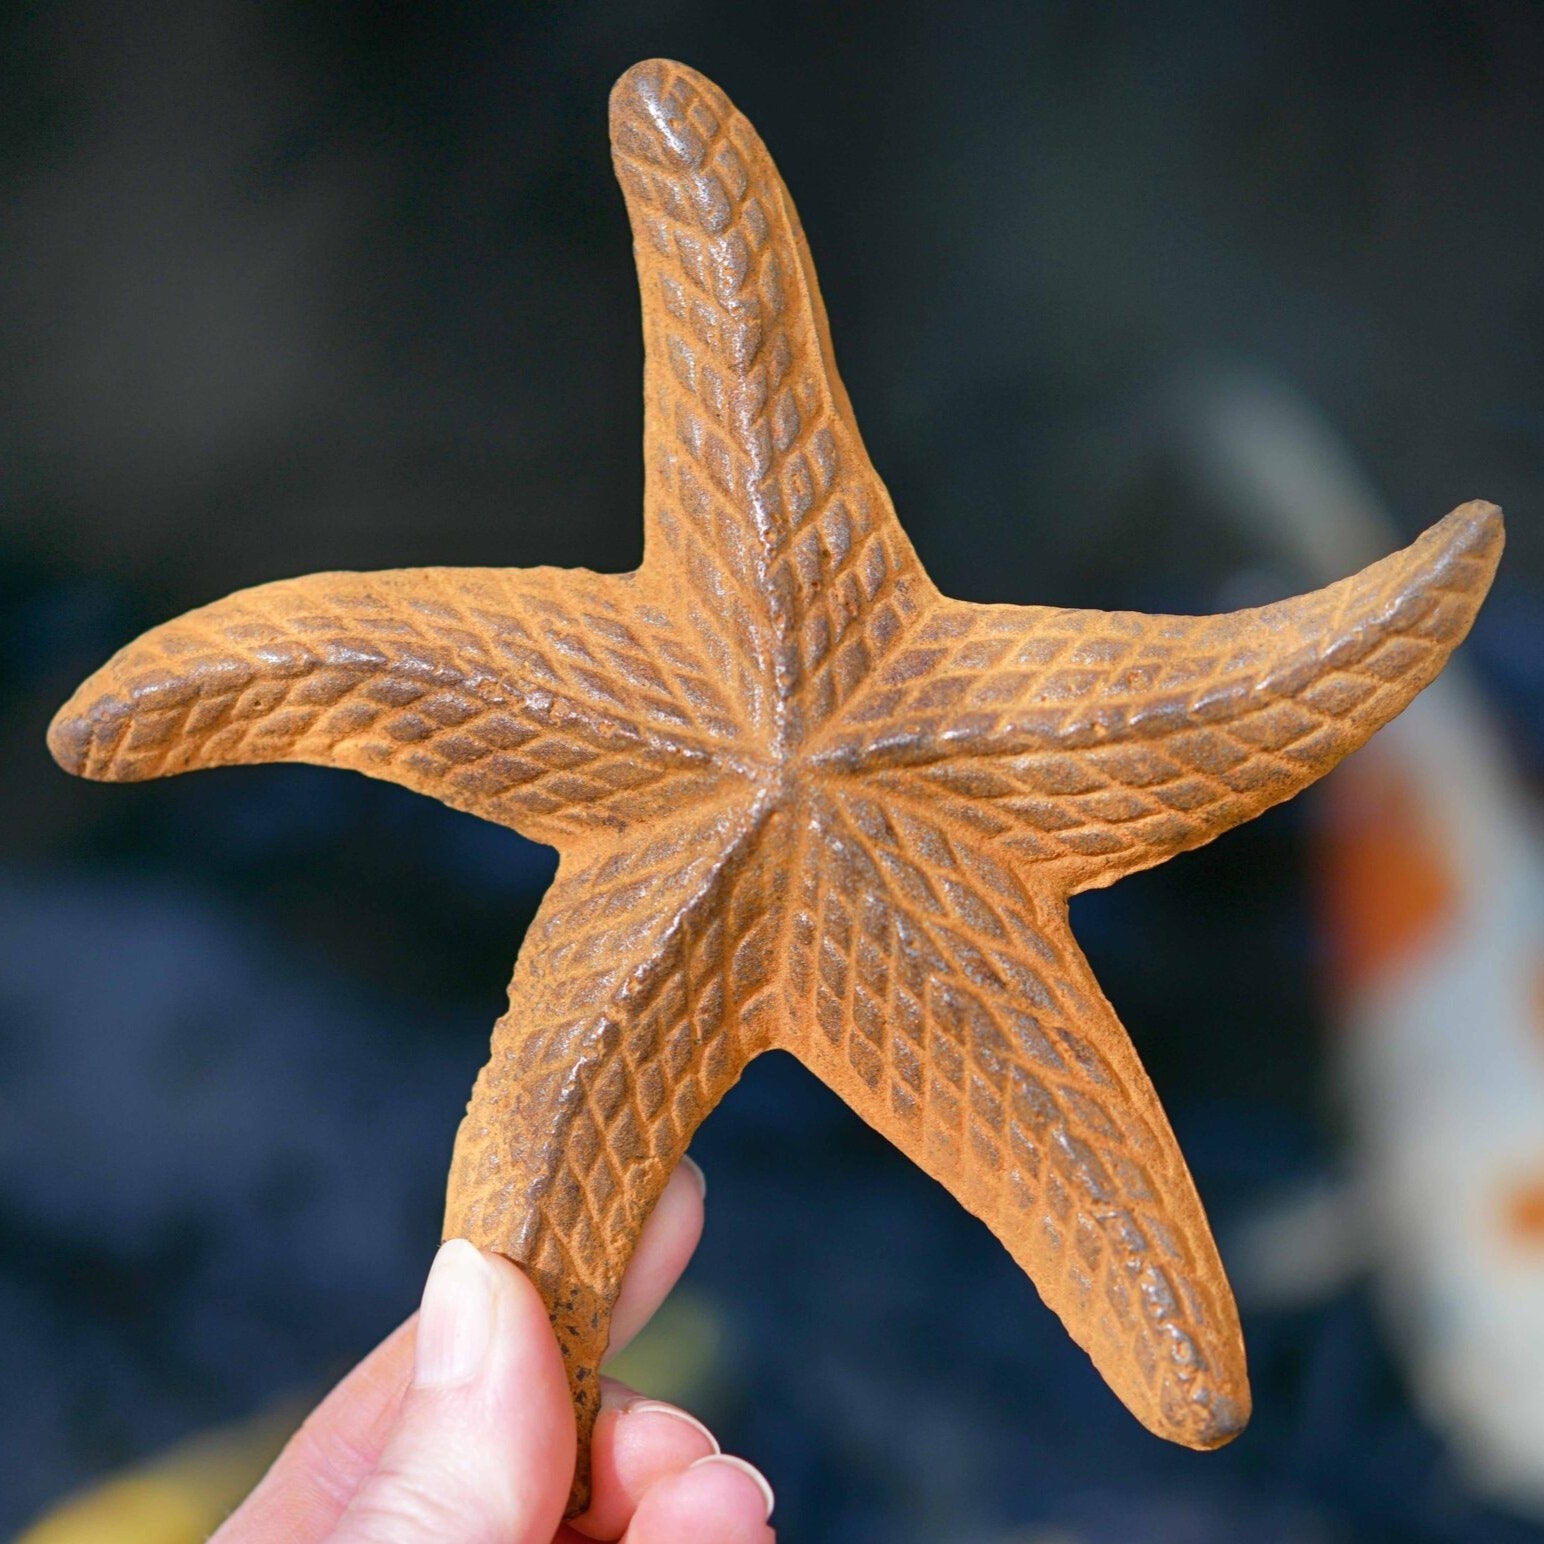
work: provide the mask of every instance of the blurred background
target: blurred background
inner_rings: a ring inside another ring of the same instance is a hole
[[[0,8],[0,680],[0,762],[9,813],[0,873],[0,1535],[77,1498],[32,1538],[181,1542],[243,1489],[296,1413],[412,1308],[435,1244],[449,1146],[552,854],[396,787],[311,768],[236,769],[130,788],[71,781],[46,757],[45,724],[79,679],[142,628],[244,585],[319,569],[441,564],[634,566],[641,555],[641,345],[625,215],[606,152],[606,92],[632,61],[670,54],[712,75],[759,127],[797,199],[822,280],[842,371],[875,462],[939,586],[961,598],[1199,612],[1264,601],[1335,577],[1477,495],[1508,508],[1509,552],[1450,689],[1311,793],[1197,853],[1074,903],[1073,924],[1168,1106],[1238,1288],[1255,1385],[1255,1422],[1231,1448],[1201,1456],[1158,1443],[1127,1417],[988,1233],[785,1056],[757,1062],[697,1140],[713,1193],[701,1254],[631,1372],[652,1391],[688,1401],[771,1476],[787,1539],[984,1544],[1544,1541],[1544,950],[1532,826],[1544,757],[1544,7],[1518,0],[1129,3],[385,5],[154,0],[138,7],[44,2]]]

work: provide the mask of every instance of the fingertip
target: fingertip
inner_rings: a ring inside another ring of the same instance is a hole
[[[708,1455],[684,1471],[665,1478],[650,1488],[642,1499],[627,1533],[628,1544],[677,1544],[684,1539],[712,1540],[714,1544],[769,1544],[775,1537],[769,1523],[772,1491],[766,1480],[748,1462],[726,1455]]]
[[[549,1341],[557,1348],[551,1332],[551,1321],[546,1307],[536,1287],[522,1269],[506,1257],[492,1250],[480,1249],[479,1253],[491,1270],[503,1313],[508,1315],[507,1321],[501,1328],[501,1334],[514,1336],[521,1340],[534,1340],[544,1353]]]
[[[718,1442],[703,1424],[687,1412],[667,1403],[634,1396],[626,1406],[605,1408],[597,1422],[592,1445],[592,1490],[590,1508],[569,1524],[577,1531],[595,1538],[615,1538],[624,1530],[650,1488],[668,1476],[688,1469],[699,1460],[719,1453]]]
[[[761,1522],[769,1522],[775,1507],[775,1496],[769,1481],[757,1468],[739,1456],[717,1453],[699,1460],[691,1467],[698,1471],[713,1470],[710,1482],[721,1489],[726,1482],[719,1471],[745,1477],[755,1487],[762,1509]],[[736,1496],[744,1494],[744,1486],[735,1481],[732,1488]]]
[[[628,1424],[634,1433],[645,1425],[678,1435],[674,1428],[683,1425],[695,1435],[695,1444],[705,1445],[708,1455],[717,1455],[722,1451],[716,1437],[702,1422],[685,1410],[663,1401],[644,1399],[629,1406],[625,1412],[636,1419]],[[660,1419],[668,1424],[664,1427],[658,1427]]]
[[[696,1163],[684,1159],[671,1177],[642,1230],[613,1312],[609,1354],[615,1354],[629,1343],[657,1309],[685,1269],[701,1237],[704,1221],[705,1182]]]

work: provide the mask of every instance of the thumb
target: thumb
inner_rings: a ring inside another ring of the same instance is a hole
[[[442,1245],[430,1272],[418,1320],[414,1377],[377,1466],[361,1485],[331,1536],[331,1544],[436,1544],[449,1538],[464,1544],[549,1544],[565,1509],[574,1466],[575,1430],[565,1374],[544,1306],[531,1283],[509,1262],[455,1238]]]

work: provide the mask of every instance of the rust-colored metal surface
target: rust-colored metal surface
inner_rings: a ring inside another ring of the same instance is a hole
[[[636,574],[466,568],[322,574],[245,591],[145,634],[92,677],[57,717],[49,742],[62,766],[92,778],[132,781],[206,766],[286,760],[345,767],[396,781],[562,849],[560,871],[529,934],[455,1149],[445,1227],[521,1262],[548,1301],[587,1433],[613,1302],[643,1221],[699,1123],[759,1051],[786,1048],[992,1228],[1137,1418],[1159,1435],[1200,1449],[1226,1442],[1248,1419],[1249,1393],[1236,1310],[1201,1205],[1150,1082],[1068,929],[1067,898],[1196,846],[1298,791],[1358,746],[1432,680],[1471,624],[1503,545],[1499,511],[1480,502],[1458,508],[1406,549],[1325,590],[1253,611],[1191,618],[956,602],[939,594],[923,571],[867,458],[836,368],[807,244],[777,170],[751,127],[715,86],[682,65],[653,60],[627,72],[611,98],[612,149],[633,225],[646,337],[646,551]]]

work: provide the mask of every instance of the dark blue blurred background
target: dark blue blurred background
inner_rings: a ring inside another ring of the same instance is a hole
[[[1473,495],[1509,506],[1510,550],[1468,650],[1533,777],[1544,755],[1544,196],[1544,7],[1516,1],[1116,4],[402,5],[154,1],[7,6],[0,14],[0,650],[7,827],[0,893],[0,1531],[93,1474],[290,1394],[310,1396],[411,1309],[434,1245],[450,1139],[552,861],[545,849],[389,786],[306,768],[244,769],[125,789],[69,781],[45,755],[45,723],[80,678],[140,629],[241,586],[313,569],[445,564],[633,566],[641,555],[641,346],[625,216],[606,153],[605,95],[627,64],[666,53],[715,77],[761,130],[797,198],[824,286],[840,363],[874,460],[940,587],[963,598],[1208,611],[1261,582],[1262,555],[1195,499],[1149,419],[1154,386],[1199,358],[1239,358],[1294,382],[1326,409],[1410,533]],[[988,1233],[783,1056],[757,1063],[697,1143],[713,1186],[708,1234],[688,1280],[726,1330],[705,1413],[773,1478],[786,1537],[809,1541],[1544,1541],[1544,1531],[1478,1502],[1415,1412],[1359,1282],[1295,1311],[1244,1306],[1258,1413],[1243,1439],[1215,1456],[1167,1448],[1130,1421]],[[1338,1170],[1337,1114],[1324,1089],[1301,800],[1176,863],[1074,904],[1074,923],[1163,1095],[1223,1242],[1279,1195]]]

